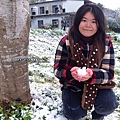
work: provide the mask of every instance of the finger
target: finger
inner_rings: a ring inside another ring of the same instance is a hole
[[[75,71],[71,71],[71,74],[75,74],[76,76],[77,72]]]
[[[77,70],[79,68],[77,67],[73,67],[73,69],[72,67],[70,71],[72,72]]]
[[[88,68],[87,70],[86,70],[89,75],[92,75],[93,73],[93,71],[92,70]]]
[[[71,75],[75,78],[77,78],[77,76],[75,72],[72,72]]]
[[[81,78],[77,77],[74,79],[80,82],[81,80]]]
[[[85,75],[87,76],[83,76],[82,79],[84,81],[88,80],[91,76],[92,75]]]

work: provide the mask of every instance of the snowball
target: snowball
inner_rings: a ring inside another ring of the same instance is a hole
[[[78,71],[77,69],[78,75],[83,76],[87,74],[86,69],[86,67],[83,67],[81,70],[79,67]]]

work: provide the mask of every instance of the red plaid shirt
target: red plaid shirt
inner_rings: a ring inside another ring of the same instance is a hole
[[[59,43],[55,54],[54,67],[54,72],[55,76],[59,79],[61,84],[68,83],[70,84],[68,85],[80,86],[81,83],[77,82],[79,81],[74,80],[71,74],[70,69],[75,66],[77,66],[76,61],[71,60],[71,56],[70,58],[71,53],[70,49],[69,40],[68,41],[67,36],[64,36]],[[99,69],[97,68],[90,68],[93,69],[93,75],[91,79],[89,81],[90,84],[103,84],[107,83],[112,80],[113,80],[114,76],[114,68],[115,64],[114,51],[112,42],[108,39],[106,39],[105,49],[105,53],[103,58],[101,62],[100,68]],[[85,54],[87,54],[89,53],[89,50],[87,51],[88,53]]]

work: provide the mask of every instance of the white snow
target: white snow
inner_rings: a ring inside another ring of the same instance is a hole
[[[81,68],[83,69],[79,68],[77,71],[79,76],[83,76],[87,74],[86,69],[86,67]]]
[[[53,68],[55,52],[57,47],[58,43],[62,37],[66,34],[66,32],[59,30],[53,30],[35,29],[31,29],[30,33],[29,52],[29,56],[31,59],[36,59],[36,61],[35,62],[31,60],[31,62],[29,62],[29,72],[30,90],[32,98],[31,105],[30,103],[31,108],[31,112],[33,116],[33,120],[68,120],[63,116],[62,111],[62,107],[61,92],[60,85],[57,78],[54,76],[53,72]],[[105,116],[105,120],[120,120],[120,105],[113,113],[106,117]],[[116,95],[119,100],[120,98],[120,84],[119,87],[115,87],[114,90]],[[119,70],[120,72],[120,59],[119,61],[116,57],[116,66],[115,70]],[[116,74],[115,76],[115,80],[119,85],[120,83],[120,79],[119,75]],[[90,112],[89,110],[87,118],[90,120],[91,120],[91,117]],[[118,46],[115,42],[115,48],[116,54],[118,50],[117,49]]]

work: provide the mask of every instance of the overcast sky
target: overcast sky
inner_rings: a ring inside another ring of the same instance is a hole
[[[116,9],[120,8],[120,0],[89,0],[95,2],[95,3],[99,3],[103,4],[105,8],[109,8],[113,10],[118,10]]]

